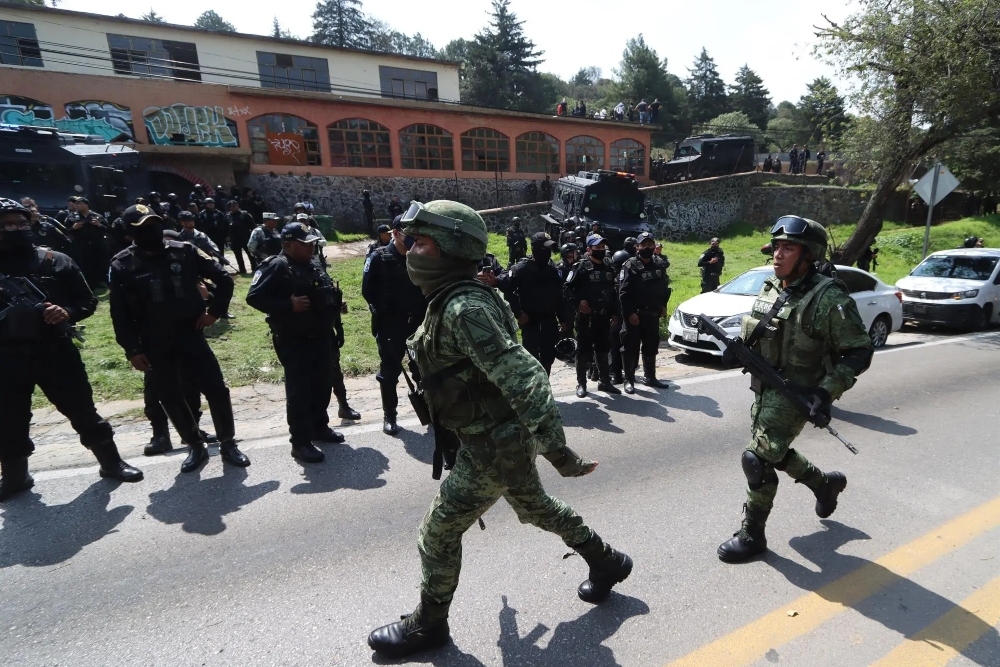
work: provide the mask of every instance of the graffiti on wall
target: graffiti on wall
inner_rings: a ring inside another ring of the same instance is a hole
[[[303,139],[301,135],[294,133],[273,133],[267,132],[266,137],[268,144],[268,160],[270,164],[281,165],[302,165],[307,163]]]
[[[53,108],[47,103],[29,98],[7,95],[0,95],[0,123],[14,125],[51,128],[64,132],[101,136],[105,141],[126,140],[135,140],[130,108],[110,102],[94,100],[80,100],[65,104],[65,117],[56,120]]]
[[[222,107],[214,106],[189,106],[180,102],[169,106],[145,108],[143,114],[150,143],[157,145],[177,145],[219,147],[239,147],[237,125],[233,120],[226,118]]]

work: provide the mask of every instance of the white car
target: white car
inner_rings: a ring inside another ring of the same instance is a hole
[[[675,310],[668,324],[668,345],[685,351],[721,356],[725,346],[714,337],[697,331],[698,315],[703,314],[713,319],[730,335],[739,336],[743,316],[749,314],[765,280],[774,274],[771,266],[762,266],[748,271],[734,278],[713,291],[696,296],[680,304]],[[863,320],[875,347],[883,347],[890,333],[899,330],[903,323],[902,294],[867,272],[852,267],[836,266],[837,276],[846,284]]]
[[[915,323],[954,326],[975,330],[988,328],[1000,315],[1000,249],[986,248],[962,249],[934,252],[926,258],[908,275],[897,282],[897,288],[902,291],[904,319]]]

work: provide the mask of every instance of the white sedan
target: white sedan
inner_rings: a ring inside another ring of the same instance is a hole
[[[765,280],[774,273],[770,265],[752,269],[734,278],[713,291],[696,296],[680,304],[675,310],[668,324],[668,345],[685,351],[720,356],[724,347],[715,337],[697,332],[698,314],[709,316],[730,335],[740,335],[742,317],[750,313],[753,304]],[[856,268],[837,266],[837,275],[846,285],[869,332],[873,346],[882,348],[891,332],[899,331],[903,323],[902,294],[873,275]]]

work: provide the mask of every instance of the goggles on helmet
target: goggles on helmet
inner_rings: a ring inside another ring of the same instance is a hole
[[[412,202],[409,208],[402,216],[400,222],[404,224],[419,222],[453,231],[455,235],[466,234],[488,245],[488,236],[484,231],[456,218],[452,218],[428,211],[420,202]]]
[[[806,232],[809,227],[808,223],[805,219],[798,216],[781,216],[770,230],[771,237],[784,234],[793,236],[800,235]]]

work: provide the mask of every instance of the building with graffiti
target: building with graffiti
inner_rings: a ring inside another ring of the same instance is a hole
[[[64,132],[99,136],[109,143],[128,143],[140,153],[152,189],[182,193],[196,184],[255,187],[278,212],[307,194],[320,209],[341,217],[359,217],[360,190],[369,189],[380,211],[393,193],[402,199],[455,197],[480,209],[520,202],[528,183],[585,169],[627,170],[647,181],[649,126],[470,107],[460,104],[458,64],[447,61],[320,46],[304,41],[226,33],[41,7],[14,6],[0,2],[0,61],[0,124],[48,127]]]

